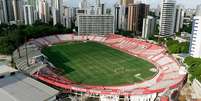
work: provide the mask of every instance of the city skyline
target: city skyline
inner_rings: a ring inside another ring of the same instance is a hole
[[[177,4],[181,4],[185,6],[185,8],[196,8],[197,6],[197,5],[201,4],[201,1],[199,0],[176,0],[177,2]],[[64,0],[65,3],[64,4],[68,6],[78,7],[79,3],[80,0]],[[140,0],[143,1],[147,1],[148,5],[149,3],[151,8],[155,8],[159,5],[161,0]],[[101,0],[102,3],[106,3],[107,8],[108,7],[112,7],[111,6],[108,5],[112,3],[112,5],[113,7],[113,3],[114,4],[120,0],[108,0],[110,1],[106,0]],[[95,0],[88,0],[90,5],[95,3]]]

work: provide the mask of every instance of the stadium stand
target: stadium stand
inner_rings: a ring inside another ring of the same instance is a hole
[[[186,78],[186,71],[181,70],[181,66],[175,59],[165,52],[166,50],[164,47],[141,40],[134,38],[129,38],[119,35],[112,34],[105,36],[87,35],[77,36],[73,34],[61,34],[63,35],[49,36],[32,40],[28,42],[28,51],[32,54],[28,54],[29,58],[33,59],[38,59],[43,62],[35,62],[33,63],[30,60],[28,62],[32,63],[30,66],[26,65],[27,60],[25,54],[21,54],[23,55],[20,59],[17,54],[17,49],[13,54],[14,60],[18,69],[24,71],[33,76],[41,80],[54,86],[70,90],[77,92],[82,92],[90,94],[95,94],[100,96],[100,101],[119,101],[120,97],[118,96],[129,96],[131,101],[144,101],[146,100],[153,101],[156,99],[161,99],[165,98],[163,94],[167,92],[178,90],[183,85]],[[157,70],[158,70],[158,74],[154,77],[152,79],[146,80],[142,82],[130,85],[120,86],[97,86],[81,84],[71,81],[58,75],[54,71],[54,66],[49,64],[45,60],[43,55],[40,51],[42,47],[46,47],[54,44],[66,42],[71,41],[88,41],[86,40],[92,41],[99,42],[111,47],[127,53],[131,55],[136,56],[145,60],[146,60],[155,65]],[[24,53],[25,49],[24,45],[19,48]],[[169,94],[167,98],[171,98],[171,94]],[[183,73],[178,72],[183,71]]]

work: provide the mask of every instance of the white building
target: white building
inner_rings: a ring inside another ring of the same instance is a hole
[[[102,12],[100,0],[96,0],[96,15],[101,15]]]
[[[65,6],[63,6],[63,16],[67,16],[72,17],[72,8]]]
[[[163,36],[170,36],[174,34],[173,32],[174,32],[175,16],[175,5],[176,1],[174,0],[162,0],[161,5],[161,9],[160,24],[160,35]]]
[[[96,12],[95,11],[94,6],[91,6],[89,12],[90,15],[95,15]]]
[[[121,4],[120,7],[120,29],[127,30],[127,21],[128,17],[127,19],[126,9],[126,5],[125,4]]]
[[[181,28],[183,28],[184,14],[185,14],[184,7],[181,5],[177,5],[176,10],[175,23],[174,32],[179,32]]]
[[[88,5],[87,0],[81,0],[79,3],[79,9],[86,10],[88,9]]]
[[[34,21],[39,20],[39,0],[29,0],[27,1],[28,5],[32,5],[33,6],[34,14]]]
[[[50,18],[49,9],[48,2],[45,0],[40,0],[39,3],[39,19],[43,22],[48,23]]]
[[[62,22],[63,17],[62,13],[63,15],[62,11],[63,12],[62,8],[63,2],[63,0],[52,0],[52,9],[53,21],[53,25],[55,25]]]
[[[195,57],[199,58],[197,57],[201,58],[201,6],[199,6],[197,11],[196,16],[194,16],[193,20],[192,33],[190,47],[190,51],[189,51],[191,56]]]
[[[185,16],[191,18],[193,17],[196,11],[196,9],[189,8],[185,10]]]
[[[144,18],[143,21],[143,27],[142,34],[142,38],[147,39],[148,39],[149,36],[154,34],[155,24],[156,23],[155,19],[151,16],[147,16],[147,18]]]
[[[78,18],[78,33],[81,34],[97,34],[104,35],[109,33],[113,33],[114,31],[114,17],[110,15],[79,15]]]
[[[72,9],[68,7],[64,6],[63,7],[63,12],[64,10],[63,15],[63,23],[62,21],[63,26],[65,26],[67,28],[71,28],[72,26],[71,27],[72,19]]]
[[[23,0],[14,0],[12,1],[13,5],[13,9],[15,21],[16,24],[23,24],[24,16],[23,8],[24,2]]]
[[[34,16],[33,7],[30,5],[24,5],[24,15],[25,25],[32,25],[34,22],[34,17],[33,14]]]

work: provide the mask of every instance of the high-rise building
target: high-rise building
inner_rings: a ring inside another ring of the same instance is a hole
[[[9,23],[13,21],[15,21],[14,10],[13,12],[14,8],[13,10],[13,4],[12,0],[0,0],[0,7],[1,5],[0,10],[1,8],[0,12],[2,15],[1,14],[2,18],[1,16],[1,22],[4,23]]]
[[[159,32],[161,36],[170,36],[174,34],[173,32],[174,32],[175,16],[175,10],[176,6],[175,5],[176,1],[174,0],[162,0],[161,5],[161,9],[160,24],[160,32]]]
[[[6,2],[7,13],[8,19],[9,22],[14,21],[15,21],[14,11],[13,4],[12,0],[5,0]]]
[[[48,4],[47,0],[40,0],[39,3],[39,18],[41,21],[46,23],[49,22],[50,16],[49,11],[50,13]]]
[[[154,31],[156,22],[155,18],[154,18],[151,16],[147,16],[147,17],[143,19],[143,27],[142,34],[142,38],[147,39],[152,35],[154,35]]]
[[[2,0],[0,0],[0,13],[1,17],[0,15],[0,22],[3,18],[3,4]]]
[[[104,15],[105,13],[105,4],[101,4],[101,14]]]
[[[200,4],[197,8],[196,12],[196,16],[194,16],[193,21],[192,31],[191,35],[192,35],[191,37],[190,48],[189,52],[191,56],[198,58],[201,58],[201,6]]]
[[[73,14],[71,14],[73,18],[76,18],[76,13],[79,8],[75,7],[72,7],[72,11],[70,12]]]
[[[63,16],[63,26],[67,28],[71,28],[72,26],[71,22],[72,23],[71,17],[67,16]]]
[[[103,35],[111,33],[114,33],[114,17],[111,15],[79,15],[78,18],[78,32],[79,36],[81,34],[96,34]]]
[[[78,11],[76,10],[80,8],[77,7],[72,7],[71,10],[71,15],[72,23],[75,24],[77,17],[75,16],[77,16],[76,12]]]
[[[81,0],[79,4],[79,10],[84,11],[85,14],[90,13],[90,10],[88,13],[88,4],[87,0]]]
[[[86,10],[87,10],[88,6],[87,0],[81,0],[79,4],[79,9]]]
[[[111,15],[112,10],[110,9],[112,8],[107,8],[106,11],[106,15]]]
[[[175,22],[174,32],[179,32],[182,27],[183,29],[183,24],[184,16],[185,12],[183,7],[181,5],[177,5],[176,9]]]
[[[96,6],[95,7],[96,11],[96,15],[101,15],[102,11],[100,0],[96,0]]]
[[[196,9],[190,8],[186,9],[185,10],[185,17],[192,18],[193,18],[194,14],[195,16]]]
[[[84,10],[78,9],[76,12],[77,17],[79,15],[83,15],[87,14],[86,10]]]
[[[34,10],[39,11],[39,0],[27,0],[28,5],[32,5]]]
[[[34,12],[34,21],[39,20],[39,0],[29,0],[27,1],[28,5],[32,5]]]
[[[201,4],[200,4],[198,5],[197,6],[195,12],[196,17],[197,16],[201,16]]]
[[[96,6],[100,7],[101,5],[101,4],[100,0],[96,0]]]
[[[95,15],[95,11],[94,6],[91,6],[89,13],[91,15]]]
[[[114,21],[115,25],[115,31],[119,30],[119,23],[120,11],[119,13],[120,8],[119,4],[116,3],[114,6],[115,10],[114,13],[114,17],[115,23]]]
[[[123,5],[133,4],[135,0],[120,0],[120,4]]]
[[[72,11],[70,7],[64,6],[63,7],[63,16],[67,16],[72,17],[72,16],[71,13],[72,15],[71,11]]]
[[[0,0],[0,13],[1,17],[0,18],[0,22],[3,23],[16,24],[23,23],[23,7],[24,3],[23,0]]]
[[[120,20],[119,25],[120,23],[120,29],[127,30],[128,16],[128,4],[134,4],[134,1],[136,0],[120,0]]]
[[[127,30],[130,31],[134,32],[136,34],[140,35],[142,30],[143,24],[143,18],[147,17],[147,16],[149,12],[149,5],[143,4],[144,3],[141,3],[137,4],[130,4],[128,7],[128,21]]]
[[[0,23],[8,23],[7,11],[6,6],[6,1],[4,0],[0,0],[0,16],[1,14],[0,19]]]
[[[62,22],[63,16],[62,17],[63,12],[62,14],[62,8],[63,0],[52,0],[52,9],[53,21],[53,25],[55,25]]]
[[[72,12],[71,14],[71,8],[64,6],[63,7],[63,11],[64,9],[63,16],[63,23],[62,21],[63,26],[65,26],[67,28],[71,28],[72,26],[71,27],[72,19],[72,14],[71,16]]]
[[[25,25],[32,25],[34,22],[34,15],[33,17],[34,14],[32,5],[24,5],[24,15]]]
[[[12,1],[13,5],[13,11],[16,25],[17,24],[22,24],[24,19],[24,15],[23,12],[24,14],[23,9],[24,1],[22,0],[14,0]]]

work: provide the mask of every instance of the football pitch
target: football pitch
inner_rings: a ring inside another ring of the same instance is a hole
[[[75,82],[80,83],[92,85],[99,85],[112,86],[128,84],[132,84],[143,81],[150,78],[154,76],[156,72],[150,70],[156,67],[152,64],[148,62],[137,57],[132,56],[128,54],[99,43],[93,42],[68,42],[66,43],[53,45],[53,46],[46,48],[42,49],[42,53],[47,56],[49,61],[56,67],[60,69],[61,69],[62,73],[59,73],[63,76]]]

